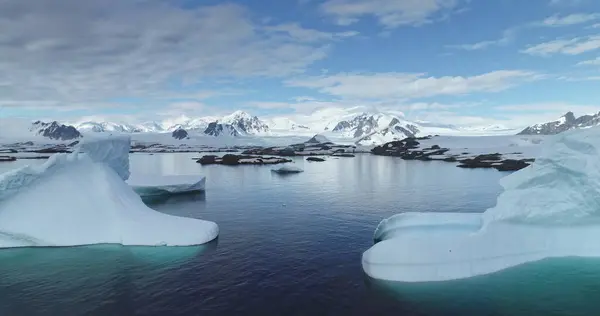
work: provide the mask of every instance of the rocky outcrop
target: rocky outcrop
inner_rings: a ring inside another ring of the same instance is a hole
[[[214,155],[206,155],[197,160],[197,163],[204,165],[220,164],[223,165],[268,165],[293,162],[291,160],[278,157],[264,157],[260,156],[244,155],[227,154],[221,157]]]
[[[189,138],[188,133],[185,129],[179,128],[172,132],[172,137],[176,139],[180,140],[184,139]]]
[[[310,157],[306,158],[307,161],[314,162],[322,162],[326,161],[325,159],[317,157]]]
[[[390,142],[383,145],[375,147],[371,152],[375,155],[398,157],[407,160],[436,161],[440,161],[458,163],[457,167],[470,169],[481,168],[493,168],[502,171],[514,171],[522,169],[528,166],[534,159],[522,159],[518,160],[512,159],[504,159],[501,154],[495,153],[478,155],[472,158],[464,158],[468,153],[462,153],[463,157],[462,159],[457,155],[448,155],[449,149],[440,147],[439,145],[433,145],[426,148],[422,148],[418,138],[407,138],[403,140]]]
[[[222,124],[217,122],[213,122],[208,125],[208,126],[204,132],[204,134],[211,136],[221,136],[223,135],[228,136],[232,136],[236,137],[241,135],[240,134],[232,125],[228,124]]]
[[[411,150],[419,148],[420,144],[416,138],[406,138],[402,140],[389,142],[380,146],[373,148],[371,152],[376,155],[387,156],[395,156],[400,157],[409,156],[413,156]]]
[[[482,168],[492,168],[496,169],[500,171],[516,171],[524,168],[529,166],[533,159],[524,159],[520,160],[508,159],[502,159],[501,154],[491,154],[487,155],[479,155],[474,158],[461,160],[458,167],[463,168],[473,169]]]
[[[314,135],[312,138],[305,142],[305,144],[333,144],[332,142],[323,135],[319,134]]]

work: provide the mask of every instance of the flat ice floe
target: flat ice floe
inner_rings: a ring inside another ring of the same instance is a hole
[[[498,198],[497,205],[481,214],[431,213],[409,213],[397,215],[381,222],[374,236],[378,242],[363,254],[362,263],[364,270],[371,278],[394,281],[415,282],[438,281],[467,278],[499,271],[514,266],[547,258],[576,256],[581,257],[600,257],[600,244],[596,242],[600,235],[600,193],[600,127],[566,132],[548,139],[533,165],[502,179],[501,183],[505,190]]]
[[[205,191],[205,186],[206,178],[202,176],[188,175],[174,175],[166,176],[144,175],[134,174],[126,181],[133,189],[137,193],[142,197],[175,194],[179,194]]]
[[[73,154],[55,154],[45,164],[35,167],[26,167],[0,175],[0,248],[14,247],[67,246],[98,244],[114,244],[148,246],[183,246],[204,244],[216,238],[220,229],[215,223],[197,219],[172,216],[155,211],[147,207],[140,198],[125,181],[129,176],[129,137],[119,137],[87,138]]]

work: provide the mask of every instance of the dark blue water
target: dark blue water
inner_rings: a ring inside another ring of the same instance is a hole
[[[218,222],[221,233],[218,241],[202,247],[180,248],[159,248],[104,246],[50,249],[19,249],[0,252],[0,315],[386,315],[434,315],[475,311],[477,315],[505,315],[539,311],[542,304],[529,304],[530,309],[512,310],[501,302],[517,305],[526,290],[522,283],[522,270],[511,270],[508,277],[475,278],[471,281],[420,286],[374,282],[364,276],[360,262],[362,253],[371,246],[374,229],[381,219],[406,211],[437,212],[480,212],[493,205],[501,188],[497,182],[504,174],[491,170],[464,170],[443,162],[407,162],[396,158],[360,155],[355,158],[330,159],[323,163],[308,163],[301,159],[296,160],[305,173],[283,176],[269,172],[271,167],[249,166],[200,166],[191,159],[195,154],[133,154],[131,164],[132,172],[159,174],[201,174],[207,176],[207,192],[203,194],[149,202],[153,208],[166,213],[205,219]],[[600,282],[596,271],[587,275],[596,277],[582,289],[575,284],[569,289],[596,298]],[[547,276],[556,274],[551,266]],[[531,285],[539,274],[526,282]],[[487,293],[478,299],[478,293]]]

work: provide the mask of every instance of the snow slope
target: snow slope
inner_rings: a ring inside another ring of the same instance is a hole
[[[440,281],[465,278],[496,272],[518,265],[547,258],[572,256],[589,257],[600,257],[600,245],[596,241],[600,236],[600,205],[597,198],[600,193],[600,126],[588,129],[572,131],[554,136],[545,143],[541,154],[531,166],[508,176],[501,181],[506,191],[500,195],[496,206],[481,214],[415,213],[397,215],[382,222],[375,233],[376,240],[381,240],[363,254],[362,263],[364,271],[373,278],[395,281],[414,282]]]
[[[0,203],[0,248],[31,246],[71,246],[97,244],[145,245],[152,246],[182,246],[204,244],[216,238],[218,234],[218,227],[215,223],[196,219],[172,216],[157,212],[147,207],[140,198],[124,181],[129,176],[128,159],[129,145],[130,141],[128,137],[101,137],[86,139],[78,151],[71,154],[55,154],[43,165],[36,167],[25,167],[0,176],[0,185],[2,196]]]

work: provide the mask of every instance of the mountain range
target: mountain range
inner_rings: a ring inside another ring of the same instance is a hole
[[[581,128],[587,128],[600,125],[600,112],[593,115],[584,115],[576,118],[573,112],[568,112],[555,121],[533,125],[526,128],[518,134],[521,135],[554,135],[569,130]]]
[[[210,116],[190,118],[185,116],[159,121],[153,121],[136,124],[105,121],[55,122],[35,122],[30,129],[40,135],[55,139],[76,138],[86,133],[95,132],[126,133],[171,133],[175,139],[184,139],[194,135],[221,137],[270,136],[312,136],[316,134],[323,134],[334,138],[351,140],[356,143],[366,145],[379,144],[408,137],[439,134],[444,135],[458,135],[513,134],[517,132],[497,125],[476,127],[457,127],[453,125],[428,122],[407,120],[401,112],[389,112],[361,107],[353,108],[326,108],[317,110],[310,115],[289,117],[278,117],[262,119],[242,111],[236,111],[229,115],[221,117]]]

